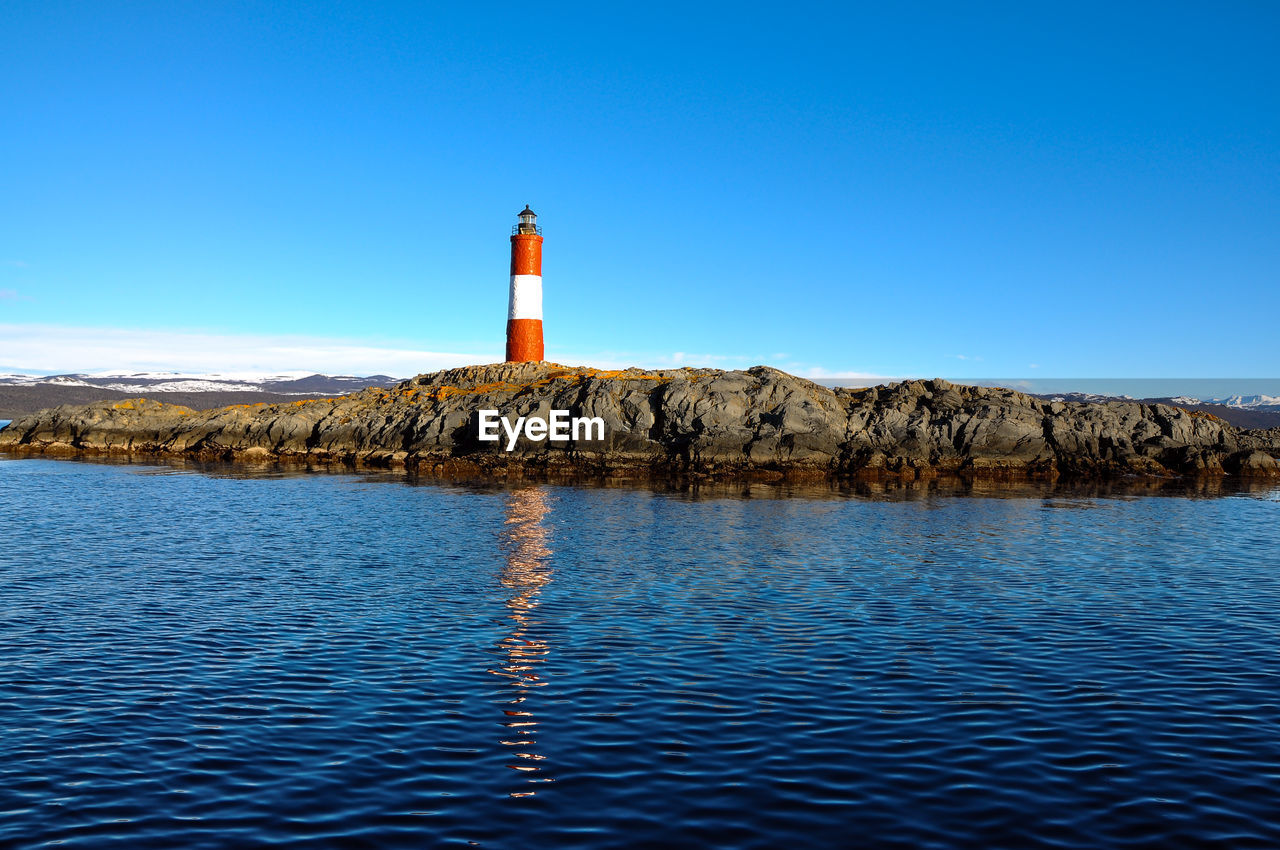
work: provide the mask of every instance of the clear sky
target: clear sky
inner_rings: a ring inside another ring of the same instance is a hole
[[[543,224],[547,357],[565,362],[607,365],[772,365],[805,375],[1280,376],[1280,3],[735,4],[109,3],[7,0],[0,8],[0,370],[245,369],[410,374],[446,364],[500,360],[505,326],[510,225],[527,202]]]

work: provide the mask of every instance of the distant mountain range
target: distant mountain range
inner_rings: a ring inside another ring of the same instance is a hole
[[[1243,396],[1238,394],[1220,399],[1210,399],[1200,403],[1212,403],[1234,408],[1256,410],[1280,411],[1280,396],[1259,395]],[[1175,398],[1173,402],[1178,403],[1179,399]],[[1194,399],[1189,401],[1194,403]]]
[[[272,403],[296,400],[303,397],[339,396],[372,386],[392,386],[401,380],[384,375],[364,376],[330,376],[300,372],[273,375],[226,373],[192,375],[168,372],[67,374],[43,376],[0,374],[0,420],[15,418],[43,408],[66,404],[83,404],[101,400],[132,398],[141,396],[198,409],[208,409],[237,404]]]
[[[0,374],[0,386],[37,386],[41,385],[91,387],[129,393],[148,392],[265,392],[289,395],[309,395],[317,393],[339,394],[374,386],[390,386],[402,380],[384,375],[360,377],[297,373],[270,375],[239,373],[187,374],[168,372],[130,373],[66,374],[43,376]]]
[[[1114,396],[1091,393],[1054,393],[1050,394],[1032,394],[1039,398],[1056,401],[1081,402],[1133,401],[1149,404],[1160,403],[1210,413],[1238,427],[1251,428],[1267,428],[1280,427],[1280,396],[1260,395],[1235,395],[1219,398],[1202,399],[1188,396],[1146,398],[1136,399],[1129,396]]]

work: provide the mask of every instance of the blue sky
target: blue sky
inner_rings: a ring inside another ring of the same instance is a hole
[[[0,11],[0,186],[0,370],[58,371],[124,368],[412,373],[454,363],[500,360],[506,308],[508,234],[516,211],[529,202],[543,223],[547,355],[555,360],[606,365],[772,365],[806,375],[1253,377],[1280,375],[1280,6],[1270,3],[983,4],[977,13],[951,4],[549,4],[463,9],[466,4],[6,3]]]

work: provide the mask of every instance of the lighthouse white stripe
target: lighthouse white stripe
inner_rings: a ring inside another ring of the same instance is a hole
[[[540,275],[512,275],[510,279],[509,319],[542,319],[542,279]]]

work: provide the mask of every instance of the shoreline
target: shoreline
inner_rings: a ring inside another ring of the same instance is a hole
[[[479,491],[503,491],[542,486],[608,490],[646,490],[656,494],[740,498],[834,498],[863,497],[908,500],[934,496],[1012,498],[1224,497],[1239,494],[1267,494],[1280,491],[1280,480],[1264,476],[1170,476],[1066,477],[1049,478],[940,475],[919,479],[891,477],[831,477],[772,479],[614,475],[590,476],[579,473],[517,472],[507,476],[440,475],[403,466],[352,464],[304,457],[230,460],[131,452],[56,454],[0,449],[0,461],[43,461],[171,471],[240,479],[273,479],[313,476],[332,476],[424,486],[457,487]]]
[[[54,457],[120,455],[215,462],[332,464],[352,468],[404,468],[412,474],[452,480],[575,480],[817,482],[927,481],[939,478],[998,481],[1241,478],[1280,479],[1280,429],[1260,431],[1235,428],[1213,416],[1164,404],[1049,402],[1010,390],[956,385],[941,380],[912,381],[861,389],[828,388],[767,367],[731,372],[710,369],[602,370],[545,363],[518,363],[458,368],[420,376],[390,388],[371,388],[350,395],[277,404],[238,405],[203,412],[140,398],[52,408],[17,420],[0,432],[0,452]],[[507,443],[487,442],[482,425],[498,411],[534,421],[563,411],[601,423],[586,439],[539,440],[530,430]]]
[[[90,462],[211,468],[252,472],[271,469],[323,474],[351,474],[386,473],[456,484],[608,486],[682,488],[706,486],[766,485],[784,487],[868,487],[879,490],[918,487],[1062,488],[1067,490],[1095,487],[1230,489],[1255,485],[1267,490],[1280,476],[1267,472],[1149,473],[1115,465],[1079,472],[988,466],[941,468],[904,464],[899,468],[861,468],[843,472],[811,466],[793,466],[785,468],[737,467],[730,464],[694,467],[660,464],[648,466],[638,464],[603,466],[564,460],[554,463],[494,458],[408,457],[394,451],[341,456],[318,453],[272,453],[259,449],[179,452],[138,449],[79,447],[64,443],[37,445],[0,446],[0,457],[18,459],[78,460]]]

